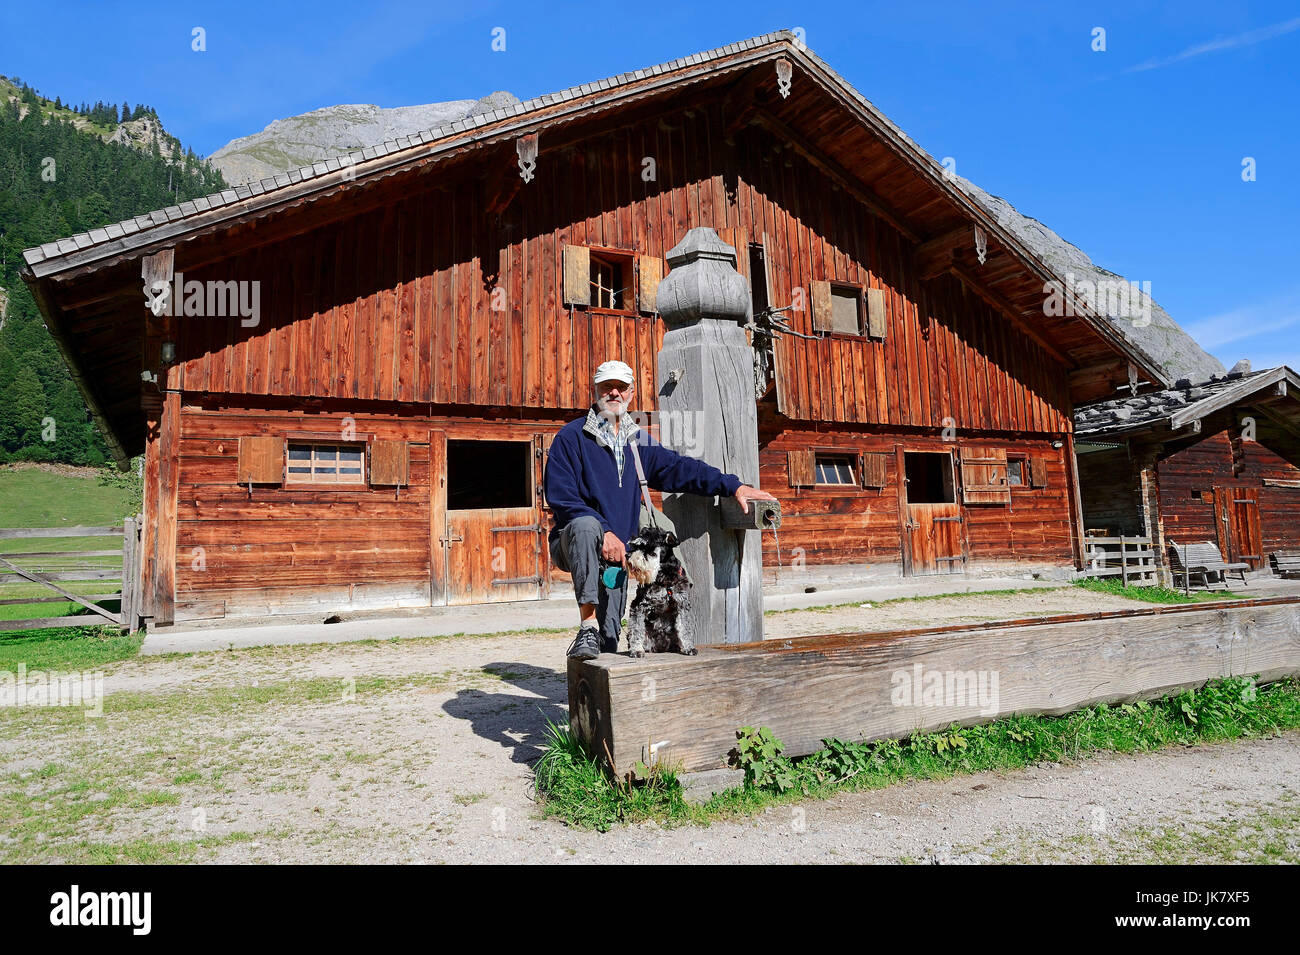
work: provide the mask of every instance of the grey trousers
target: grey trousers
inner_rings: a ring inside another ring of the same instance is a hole
[[[621,586],[613,589],[605,587],[600,579],[603,569],[600,557],[604,533],[599,521],[595,517],[583,516],[572,521],[562,529],[550,546],[550,553],[554,566],[572,574],[577,604],[596,604],[602,643],[619,640],[626,598],[626,575]]]

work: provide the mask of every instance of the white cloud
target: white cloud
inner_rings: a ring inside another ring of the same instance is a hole
[[[1300,29],[1300,17],[1290,20],[1227,37],[1219,37],[1207,42],[1192,46],[1172,56],[1153,59],[1126,69],[1121,72],[1128,73],[1151,70],[1209,53],[1257,44]]]
[[[1300,359],[1300,289],[1291,289],[1267,300],[1242,305],[1230,311],[1189,322],[1183,327],[1206,350],[1212,353],[1229,368],[1242,358],[1250,359],[1253,369],[1258,370],[1284,364],[1295,369]]]
[[[1198,321],[1188,325],[1187,330],[1202,347],[1212,349],[1235,342],[1258,339],[1284,329],[1300,324],[1300,313],[1294,313],[1280,317],[1269,319],[1260,314],[1263,309],[1248,307]]]

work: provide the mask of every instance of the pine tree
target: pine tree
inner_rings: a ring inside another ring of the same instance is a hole
[[[68,463],[98,465],[110,460],[107,446],[87,410],[25,284],[19,276],[23,249],[147,211],[206,195],[227,187],[219,173],[203,163],[174,165],[122,144],[104,142],[96,133],[79,131],[72,122],[44,122],[37,108],[19,120],[19,104],[29,102],[21,87],[19,97],[0,103],[0,265],[0,283],[10,294],[8,314],[0,334],[0,447],[0,460],[56,460]],[[39,156],[59,156],[58,178],[48,183],[31,174]],[[92,106],[68,103],[63,108],[79,115],[91,116]],[[97,122],[117,112],[117,106],[100,104]],[[53,432],[41,426],[46,416],[55,419]],[[136,108],[143,116],[152,111],[142,104]]]

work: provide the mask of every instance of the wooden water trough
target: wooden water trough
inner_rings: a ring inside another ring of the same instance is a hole
[[[862,741],[985,721],[1012,714],[1062,714],[1091,704],[1157,697],[1224,676],[1258,676],[1261,683],[1300,673],[1300,596],[1171,606],[887,632],[835,634],[700,648],[698,656],[650,655],[639,660],[608,653],[590,661],[569,661],[570,725],[590,751],[611,761],[620,772],[638,760],[680,762],[687,772],[723,767],[739,726],[768,726],[792,756],[815,752],[825,737]]]

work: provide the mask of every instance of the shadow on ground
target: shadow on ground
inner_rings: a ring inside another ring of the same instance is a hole
[[[485,664],[480,669],[530,694],[488,692],[478,689],[462,690],[442,707],[449,716],[469,721],[475,734],[511,750],[512,762],[531,764],[541,756],[547,721],[562,725],[568,722],[568,693],[566,672],[507,660]]]

